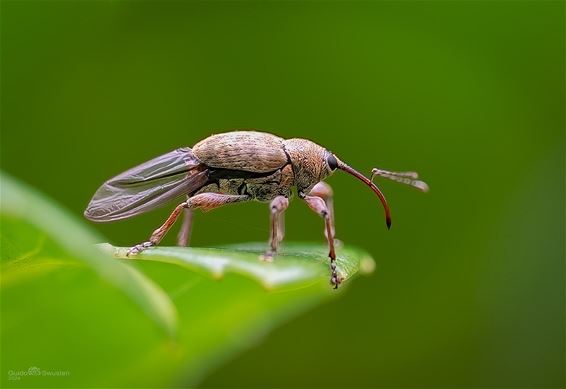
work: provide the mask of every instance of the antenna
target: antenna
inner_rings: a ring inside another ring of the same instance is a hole
[[[393,172],[381,169],[373,168],[372,173],[370,180],[372,183],[375,176],[383,177],[396,182],[411,186],[423,192],[429,192],[429,187],[424,181],[418,180],[418,172]]]

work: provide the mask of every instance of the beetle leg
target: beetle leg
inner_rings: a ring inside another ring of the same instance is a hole
[[[157,245],[163,238],[175,222],[181,212],[185,209],[193,210],[199,208],[204,211],[208,211],[231,203],[246,201],[251,200],[250,196],[244,195],[229,195],[214,193],[202,193],[195,196],[191,197],[186,201],[178,205],[163,224],[157,229],[153,233],[148,241],[137,245],[129,249],[126,255],[128,256],[137,254],[146,249],[147,248]]]
[[[341,282],[341,280],[336,271],[336,257],[334,243],[334,239],[332,221],[329,210],[326,205],[325,201],[322,197],[306,195],[303,198],[311,210],[312,210],[324,218],[325,224],[325,235],[326,235],[329,247],[329,252],[331,275],[331,283],[336,290]]]
[[[270,241],[269,239],[270,248],[263,256],[259,257],[264,260],[271,261],[274,255],[277,251],[280,243],[284,236],[284,211],[288,208],[289,202],[288,198],[284,196],[277,196],[270,202]]]
[[[277,231],[278,243],[280,244],[282,241],[284,237],[285,233],[285,213],[283,212],[279,215],[277,223]]]
[[[185,208],[184,212],[182,225],[180,230],[178,234],[178,238],[177,242],[179,246],[185,247],[189,245],[192,230],[193,216],[193,209]]]
[[[333,202],[333,191],[331,186],[322,181],[317,183],[309,193],[310,196],[316,196],[322,198],[324,201],[328,211],[331,223],[332,232],[332,236],[335,237],[335,222]],[[328,234],[325,228],[325,235],[328,240]]]

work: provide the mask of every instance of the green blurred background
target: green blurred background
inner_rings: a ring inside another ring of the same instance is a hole
[[[80,216],[94,191],[104,180],[136,164],[180,146],[191,146],[209,134],[239,128],[259,128],[286,137],[306,137],[328,148],[357,169],[368,173],[373,166],[393,170],[418,170],[432,187],[427,196],[388,181],[380,184],[392,207],[393,227],[386,232],[380,204],[369,190],[343,173],[328,179],[334,189],[338,239],[370,250],[378,264],[373,277],[359,279],[339,298],[306,314],[274,332],[262,342],[219,369],[201,384],[206,387],[504,387],[563,387],[565,374],[564,295],[565,66],[564,3],[560,1],[288,2],[262,2],[2,1],[2,116],[1,163],[4,170],[43,191]],[[268,215],[265,204],[241,204],[196,217],[193,245],[200,246],[268,239]],[[167,208],[130,220],[95,227],[115,244],[128,245],[145,238],[169,213]],[[302,204],[294,200],[287,216],[287,240],[323,241],[322,222]]]

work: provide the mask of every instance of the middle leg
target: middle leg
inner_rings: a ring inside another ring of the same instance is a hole
[[[177,242],[179,246],[186,247],[189,245],[192,231],[193,217],[193,209],[189,208],[185,208],[184,211],[182,225],[177,237]]]
[[[277,251],[284,236],[284,211],[288,208],[289,202],[288,198],[284,196],[277,196],[270,202],[270,238],[269,242],[270,248],[261,258],[264,260],[271,261],[274,255]]]

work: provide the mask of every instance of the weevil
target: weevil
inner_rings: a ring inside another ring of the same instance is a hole
[[[192,227],[192,214],[195,209],[207,211],[229,204],[254,200],[270,203],[270,225],[269,248],[261,258],[265,260],[272,260],[277,251],[284,236],[284,213],[288,206],[294,187],[299,198],[305,202],[309,208],[323,218],[325,224],[324,231],[328,243],[331,275],[330,282],[336,289],[342,280],[336,270],[335,236],[333,198],[332,188],[322,181],[339,169],[355,177],[371,188],[383,205],[387,228],[391,227],[391,213],[385,197],[373,181],[375,176],[380,176],[412,186],[426,192],[429,187],[413,172],[392,172],[374,168],[369,179],[339,159],[335,154],[307,139],[285,139],[268,133],[255,131],[234,131],[210,136],[191,147],[179,148],[141,164],[105,182],[95,193],[84,213],[85,217],[95,222],[109,222],[135,216],[149,211],[179,197],[186,196],[186,200],[179,204],[161,226],[154,231],[148,241],[135,245],[128,250],[128,256],[137,254],[150,247],[158,245],[180,215],[184,213],[182,226],[178,238],[178,245],[188,246]]]

